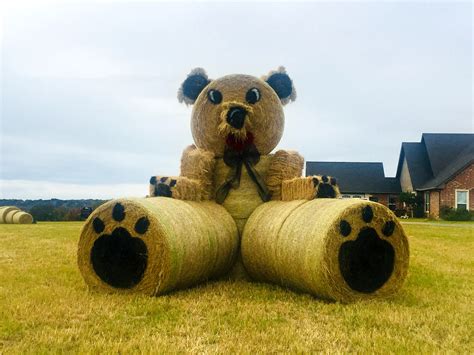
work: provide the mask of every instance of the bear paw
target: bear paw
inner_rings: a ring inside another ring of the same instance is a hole
[[[176,186],[177,180],[176,178],[170,178],[165,176],[163,177],[158,176],[154,176],[150,178],[150,196],[154,196],[159,197],[157,196],[168,197],[173,197],[172,188]]]
[[[150,180],[150,197],[171,197],[176,199],[197,201],[201,200],[206,196],[202,185],[199,181],[183,177],[152,176]]]
[[[281,195],[283,201],[302,200],[300,199],[311,200],[317,198],[336,198],[340,196],[339,189],[335,178],[326,176],[310,176],[306,177],[299,177],[288,180],[284,180],[282,184]]]
[[[93,245],[91,252],[91,263],[96,274],[106,283],[117,288],[131,288],[139,283],[142,279],[147,266],[148,258],[148,253],[147,246],[141,238],[147,233],[150,222],[147,217],[143,217],[139,218],[133,223],[134,227],[133,232],[119,225],[123,222],[125,223],[127,217],[124,206],[120,203],[116,203],[112,210],[112,219],[116,225],[110,234],[104,234],[103,232],[107,227],[101,218],[95,217],[92,222],[93,229],[98,236]]]
[[[316,198],[336,198],[339,194],[339,190],[337,186],[337,182],[336,178],[324,175],[322,176],[313,176],[312,181],[316,192],[314,196]]]
[[[372,293],[384,285],[390,277],[394,269],[395,257],[395,250],[391,243],[388,241],[396,229],[396,224],[394,220],[389,220],[377,225],[373,224],[374,214],[371,205],[366,205],[360,212],[360,219],[364,226],[356,231],[346,219],[340,220],[339,229],[339,233],[342,239],[351,239],[343,242],[340,247],[338,258],[340,271],[345,281],[351,289],[363,293]]]

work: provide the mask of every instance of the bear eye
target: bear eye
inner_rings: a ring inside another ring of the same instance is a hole
[[[248,91],[246,95],[246,101],[251,104],[254,104],[260,100],[261,94],[260,96],[260,92],[257,88],[253,88],[249,90]]]
[[[221,103],[222,99],[222,95],[220,91],[212,89],[210,90],[209,90],[207,94],[209,101],[210,101],[214,104],[218,104]]]

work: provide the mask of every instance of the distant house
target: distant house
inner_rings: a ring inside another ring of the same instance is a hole
[[[80,213],[80,219],[83,220],[87,219],[92,212],[94,210],[90,207],[82,207]]]
[[[424,201],[424,209],[426,214],[435,217],[439,217],[440,206],[446,206],[456,208],[474,209],[474,134],[430,134],[424,133],[420,142],[403,142],[401,148],[396,177],[385,177],[382,163],[315,162],[306,162],[306,175],[330,175],[337,178],[343,198],[356,197],[367,198],[381,203],[392,209],[399,207],[398,196],[401,191],[421,194]]]
[[[327,175],[336,177],[343,198],[361,198],[370,200],[381,203],[394,210],[398,207],[398,198],[401,191],[400,183],[397,178],[389,177],[385,177],[383,163],[375,162],[376,163],[366,162],[306,162],[306,175]]]
[[[423,194],[425,214],[435,217],[439,217],[440,206],[446,206],[456,208],[474,209],[474,134],[428,134],[424,133],[420,142],[412,143],[402,143],[396,178],[399,179],[402,190],[409,192],[417,192]]]

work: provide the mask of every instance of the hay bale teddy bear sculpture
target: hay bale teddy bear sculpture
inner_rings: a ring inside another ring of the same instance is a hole
[[[81,233],[78,254],[79,267],[86,282],[91,288],[114,292],[141,292],[152,295],[158,295],[225,275],[241,262],[252,279],[271,282],[326,298],[345,302],[363,298],[387,296],[399,289],[408,271],[408,245],[406,235],[393,213],[381,204],[355,199],[340,199],[335,178],[326,176],[301,177],[304,160],[297,152],[280,150],[272,154],[283,133],[284,121],[283,106],[296,98],[293,82],[282,67],[260,79],[247,75],[229,75],[212,81],[202,69],[195,69],[187,77],[179,90],[178,97],[180,101],[193,106],[191,128],[195,144],[185,149],[181,161],[180,176],[153,176],[150,181],[150,198],[112,200],[96,209],[86,222]]]

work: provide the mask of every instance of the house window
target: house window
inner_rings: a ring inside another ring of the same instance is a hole
[[[397,200],[396,196],[389,196],[388,208],[393,211],[396,210],[397,206]]]
[[[455,190],[455,207],[458,209],[469,209],[469,195],[468,190]]]
[[[379,198],[376,196],[372,196],[368,199],[371,201],[375,202],[379,202]]]
[[[430,192],[428,191],[427,190],[424,194],[424,199],[425,213],[429,213],[430,211]]]
[[[366,195],[354,194],[356,195],[347,194],[343,194],[341,197],[344,199],[354,198],[365,199],[367,200],[368,198],[367,199]]]

